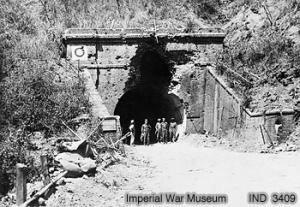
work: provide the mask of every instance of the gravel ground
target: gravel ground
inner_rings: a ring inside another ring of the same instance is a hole
[[[300,176],[299,172],[300,154],[296,152],[273,154],[245,153],[237,152],[232,152],[217,148],[210,148],[192,145],[191,142],[181,141],[177,143],[161,144],[156,144],[149,146],[143,146],[127,147],[127,157],[122,160],[120,164],[111,166],[104,171],[100,171],[93,177],[89,177],[70,179],[72,178],[65,179],[66,184],[58,186],[56,193],[51,196],[47,201],[47,206],[97,206],[101,207],[116,206],[126,206],[124,196],[126,192],[135,193],[152,193],[169,192],[184,193],[189,192],[223,194],[228,194],[229,203],[225,206],[251,206],[247,204],[247,192],[293,192],[300,193]],[[264,206],[272,206],[269,202]],[[191,206],[184,203],[182,206]]]

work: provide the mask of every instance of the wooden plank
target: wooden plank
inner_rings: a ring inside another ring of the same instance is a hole
[[[273,146],[273,142],[268,131],[266,129],[264,124],[263,127],[263,128],[266,133],[268,138],[271,145]]]
[[[45,186],[39,191],[31,198],[29,199],[21,205],[19,206],[21,207],[25,207],[27,206],[35,200],[41,196],[50,189],[50,187],[54,185],[54,184],[68,173],[69,172],[65,171],[63,172],[56,177],[52,182]]]
[[[18,206],[19,206],[26,201],[27,194],[26,181],[26,174],[25,169],[26,171],[26,165],[22,164],[23,163],[18,163],[16,166],[16,202]]]
[[[66,128],[67,126],[67,129],[71,131],[78,139],[79,137],[79,140],[83,140],[82,136],[81,138],[76,132],[74,132],[63,120],[62,123]]]
[[[102,124],[102,130],[105,131],[116,131],[117,129],[117,125],[116,121],[117,123],[116,119],[105,119]]]
[[[50,183],[50,179],[48,167],[48,162],[47,155],[44,154],[40,156],[41,163],[42,179],[44,186]]]
[[[214,97],[214,103],[213,108],[214,106],[213,115],[213,130],[214,134],[217,134],[218,132],[218,117],[220,112],[219,109],[219,103],[220,99],[219,94],[219,89],[220,85],[215,82],[216,86],[215,84]]]
[[[221,114],[219,116],[218,126],[218,130],[217,135],[220,136],[222,135],[222,131],[220,130],[223,130],[221,126],[222,126],[223,115],[224,111],[224,107],[222,104],[221,110]]]
[[[202,110],[200,112],[200,125],[201,123],[200,127],[201,131],[204,131],[205,129],[204,125],[205,121],[205,112],[206,96],[206,92],[207,76],[207,72],[205,69],[203,76],[203,83],[202,88],[203,92],[202,101]]]
[[[262,125],[259,125],[260,130],[263,142],[263,144],[267,144],[266,143],[264,135],[262,127]]]

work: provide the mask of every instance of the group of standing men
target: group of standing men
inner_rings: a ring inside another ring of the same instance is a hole
[[[166,122],[165,118],[160,119],[159,117],[155,126],[155,137],[157,142],[166,143],[170,141],[175,142],[177,139],[176,135],[177,133],[177,124],[174,118],[171,118],[170,125]],[[148,119],[145,119],[144,123],[141,127],[141,132],[140,141],[145,145],[149,145],[150,143],[151,130],[151,126],[148,122]],[[134,120],[131,120],[129,128],[130,136],[130,145],[133,145],[135,140],[135,125]]]

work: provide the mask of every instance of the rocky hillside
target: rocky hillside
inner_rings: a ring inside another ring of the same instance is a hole
[[[296,101],[299,100],[300,90],[300,31],[300,1],[293,0],[293,1],[282,0],[278,1],[271,0],[263,1],[256,1],[246,1],[242,4],[238,1],[233,1],[227,4],[223,9],[225,16],[229,17],[229,21],[222,26],[228,32],[225,42],[225,47],[224,52],[220,57],[219,63],[220,69],[227,70],[223,68],[226,67],[232,69],[254,84],[252,87],[245,88],[242,95],[246,100],[245,105],[255,111],[269,110],[275,108],[279,109],[292,108]]]

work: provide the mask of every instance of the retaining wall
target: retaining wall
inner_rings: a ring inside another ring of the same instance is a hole
[[[266,111],[265,114],[259,114],[250,112],[249,110],[242,107],[242,102],[235,94],[232,89],[227,86],[225,82],[214,73],[212,68],[208,68],[205,74],[204,79],[205,84],[204,87],[205,94],[204,105],[204,114],[203,129],[212,134],[219,136],[227,137],[231,139],[242,139],[248,142],[253,142],[253,144],[269,144],[275,141],[284,141],[293,130],[295,126],[293,120],[294,113],[293,110],[275,111]],[[275,129],[275,123],[277,119],[282,119],[282,127],[277,136]],[[199,108],[203,107],[199,104]],[[199,91],[200,95],[203,92]]]

